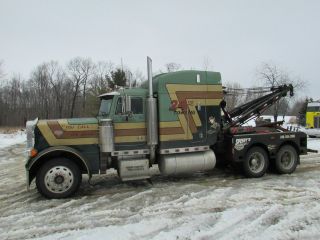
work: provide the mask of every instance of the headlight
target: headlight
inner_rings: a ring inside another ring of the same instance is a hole
[[[32,155],[30,155],[33,151],[32,152],[34,145],[34,138],[35,138],[34,134],[34,130],[37,123],[38,122],[38,118],[35,118],[37,119],[31,121],[27,121],[26,126],[27,143],[26,144],[28,158],[30,156]]]

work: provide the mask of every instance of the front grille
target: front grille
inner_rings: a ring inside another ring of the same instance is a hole
[[[27,121],[26,126],[27,143],[26,144],[27,149],[29,149],[33,147],[34,145],[34,130],[38,120],[38,118],[34,119],[36,120],[31,121]]]

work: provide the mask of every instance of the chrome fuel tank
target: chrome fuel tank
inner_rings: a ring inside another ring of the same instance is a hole
[[[216,158],[214,152],[211,150],[207,150],[209,151],[201,152],[175,154],[161,155],[159,163],[159,168],[161,173],[165,175],[174,175],[184,173],[189,173],[198,171],[202,171],[209,170],[214,168],[216,163]]]

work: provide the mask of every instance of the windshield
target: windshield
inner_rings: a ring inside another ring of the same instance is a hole
[[[113,96],[107,99],[105,98],[101,99],[101,102],[99,111],[98,115],[101,116],[105,116],[109,115],[110,110],[113,98]]]

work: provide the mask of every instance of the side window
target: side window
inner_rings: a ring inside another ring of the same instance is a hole
[[[143,99],[139,97],[131,97],[131,110],[132,114],[143,114]],[[118,98],[116,108],[115,114],[122,114],[122,99],[120,98]]]
[[[143,114],[143,99],[139,97],[132,97],[131,100],[131,110],[133,114]]]

